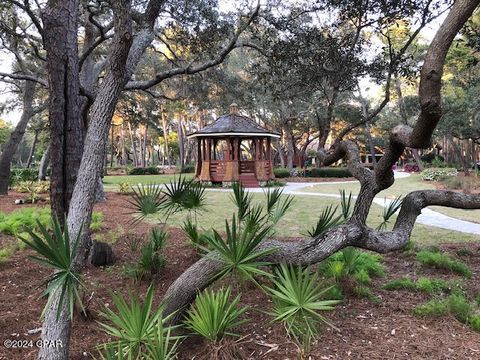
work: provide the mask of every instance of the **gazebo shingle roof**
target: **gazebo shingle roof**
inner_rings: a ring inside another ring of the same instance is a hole
[[[190,137],[224,135],[233,135],[237,134],[246,135],[250,134],[260,136],[260,135],[272,137],[280,137],[279,133],[270,131],[261,126],[251,119],[237,113],[230,113],[219,117],[215,122],[203,128],[198,131],[188,135]]]

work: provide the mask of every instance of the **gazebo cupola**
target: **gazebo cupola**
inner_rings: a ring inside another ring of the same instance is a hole
[[[231,104],[230,113],[219,117],[215,122],[194,133],[188,135],[188,138],[197,138],[197,160],[195,174],[197,180],[204,182],[222,183],[226,185],[239,181],[246,187],[256,187],[274,178],[271,151],[271,140],[280,138],[280,134],[268,130],[258,124],[253,120],[240,114],[236,104]]]

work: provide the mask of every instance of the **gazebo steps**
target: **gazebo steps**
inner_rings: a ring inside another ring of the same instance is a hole
[[[258,181],[253,173],[250,173],[246,174],[241,174],[239,179],[242,186],[246,188],[259,188],[260,186],[259,182]]]

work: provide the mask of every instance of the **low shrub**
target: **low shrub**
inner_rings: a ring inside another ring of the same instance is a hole
[[[343,178],[352,177],[352,175],[348,168],[344,167],[325,167],[323,168],[313,168],[307,172],[307,176],[309,177],[332,178]]]
[[[448,314],[452,315],[459,321],[470,326],[474,331],[480,331],[480,315],[476,312],[475,305],[469,302],[464,293],[460,292],[454,292],[446,298],[440,299],[435,299],[431,300],[426,303],[416,306],[413,311],[416,316],[432,316],[436,317]]]
[[[444,157],[440,155],[435,154],[435,152],[431,152],[422,156],[421,157],[421,161],[425,163],[431,163],[434,161],[444,162]]]
[[[434,294],[450,292],[450,290],[456,285],[440,279],[430,279],[423,277],[420,278],[415,282],[409,278],[403,277],[405,278],[397,279],[393,280],[383,285],[383,289],[391,291],[392,290],[404,290],[417,291],[424,292],[428,294]]]
[[[194,173],[195,171],[195,165],[191,164],[187,165],[186,165],[181,168],[181,173]]]
[[[92,217],[90,226],[90,230],[95,231],[100,230],[103,224],[103,222],[104,216],[102,212],[95,211],[92,213]]]
[[[129,175],[155,175],[159,174],[159,170],[155,167],[138,167],[134,168],[129,171]]]
[[[248,308],[244,307],[239,308],[238,304],[240,300],[240,295],[236,296],[232,301],[231,296],[231,288],[229,287],[226,289],[221,289],[217,291],[213,291],[205,290],[197,295],[195,302],[187,313],[187,318],[185,322],[187,328],[188,328],[211,342],[216,343],[223,339],[225,335],[229,335],[238,336],[232,332],[233,329],[247,322],[247,320],[241,318]]]
[[[286,185],[286,183],[281,181],[273,180],[268,180],[263,187],[282,187]]]
[[[337,282],[343,282],[347,280],[352,279],[361,284],[367,284],[371,283],[371,277],[375,276],[379,277],[384,275],[384,268],[379,255],[365,252],[350,247],[332,255],[320,265],[321,271],[328,277],[334,278]]]
[[[22,182],[27,181],[36,181],[38,178],[38,169],[30,168],[11,168],[10,171],[9,185],[14,186]]]
[[[119,192],[125,194],[127,194],[131,192],[131,185],[127,182],[123,182],[118,184],[119,188]]]
[[[50,183],[49,181],[22,181],[13,186],[13,190],[20,193],[32,193],[34,192],[39,194],[42,193],[46,193],[49,191]]]
[[[7,214],[3,213],[0,213],[0,232],[7,234],[16,236],[17,235],[28,230],[36,231],[38,227],[37,221],[45,227],[49,227],[51,219],[50,216],[50,210],[47,206],[43,208],[23,208]]]
[[[458,173],[456,168],[429,168],[424,170],[420,173],[422,180],[427,181],[433,181],[437,182],[437,181],[451,177],[456,177]]]
[[[276,178],[285,178],[290,177],[290,172],[288,169],[284,168],[274,168],[273,170]]]
[[[409,163],[404,165],[403,170],[406,172],[419,172],[420,170],[418,164],[414,163]]]
[[[417,253],[417,259],[423,266],[430,267],[447,270],[461,275],[465,277],[471,277],[471,271],[467,265],[462,262],[453,259],[447,254],[438,252],[434,252],[426,250],[423,250]]]
[[[165,267],[166,260],[163,254],[163,249],[165,248],[167,239],[167,233],[158,228],[153,228],[150,233],[148,242],[142,246],[140,258],[137,264],[129,269],[128,274],[133,277],[138,281],[142,280],[147,274],[152,277]]]

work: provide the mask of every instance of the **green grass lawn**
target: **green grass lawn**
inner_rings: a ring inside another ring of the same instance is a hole
[[[318,217],[322,209],[330,204],[339,204],[339,200],[333,198],[313,197],[296,195],[292,206],[289,211],[276,227],[276,235],[280,237],[300,237],[304,235],[308,229],[312,228]],[[231,219],[232,216],[236,209],[230,199],[230,193],[214,191],[207,191],[207,205],[205,210],[198,213],[197,217],[199,226],[205,229],[215,228],[216,230],[224,231],[226,218]],[[480,240],[480,236],[460,233],[417,224],[414,229],[411,239],[418,243],[428,245],[441,243],[454,242],[476,241]],[[373,205],[368,220],[370,226],[375,227],[380,223],[383,210],[379,205]],[[177,227],[181,225],[187,216],[186,212],[173,215],[168,221],[168,224]],[[162,214],[157,215],[149,218],[148,221],[155,223],[159,221],[164,221],[166,217]],[[254,201],[259,202],[263,201],[265,197],[261,194],[254,194]],[[395,220],[391,219],[390,228]]]
[[[106,190],[110,191],[114,191],[118,190],[118,184],[123,183],[128,183],[131,185],[135,185],[140,183],[145,184],[163,184],[168,183],[172,180],[179,177],[180,174],[163,174],[161,175],[126,175],[110,176],[106,176],[102,179]],[[193,174],[182,174],[181,176],[189,179],[193,177]]]

